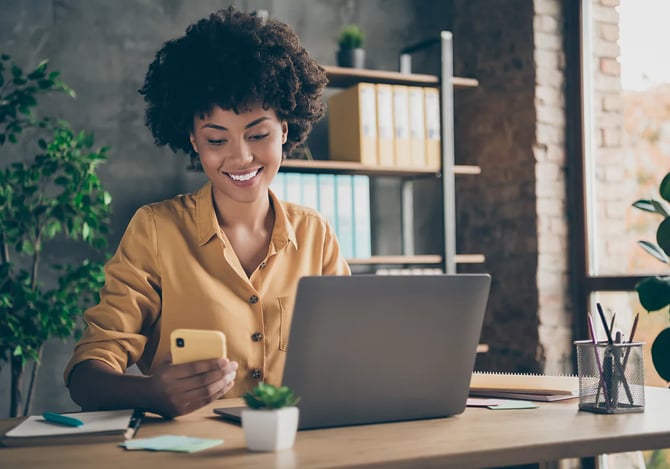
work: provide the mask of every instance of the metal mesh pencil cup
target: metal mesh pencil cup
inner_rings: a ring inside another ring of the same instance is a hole
[[[643,347],[644,343],[640,342],[607,344],[609,342],[600,342],[596,345],[591,341],[575,341],[577,357],[579,384],[579,409],[592,412],[610,414],[644,411],[644,380]]]

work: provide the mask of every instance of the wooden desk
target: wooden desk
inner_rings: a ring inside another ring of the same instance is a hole
[[[527,463],[626,451],[670,447],[670,390],[659,388],[646,388],[646,412],[620,415],[601,415],[577,411],[577,400],[541,404],[540,409],[496,411],[469,407],[463,414],[449,418],[299,432],[294,449],[273,453],[251,453],[246,449],[242,429],[213,416],[210,407],[172,421],[151,419],[140,428],[138,438],[170,433],[224,439],[223,445],[194,454],[129,452],[110,444],[101,444],[12,448],[0,448],[0,466],[10,468],[48,467],[53,468],[115,467],[152,469],[216,467],[256,468],[261,467],[336,467],[369,466],[400,467],[434,466],[445,467],[485,467]],[[4,432],[17,421],[1,420],[0,431]],[[239,400],[218,401],[236,406]]]

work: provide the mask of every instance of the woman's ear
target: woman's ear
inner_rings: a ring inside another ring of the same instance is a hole
[[[287,141],[288,129],[288,125],[285,120],[282,123],[282,144],[285,144]]]
[[[190,142],[194,151],[197,153],[199,153],[194,135],[193,136],[193,132],[190,132],[189,135]]]

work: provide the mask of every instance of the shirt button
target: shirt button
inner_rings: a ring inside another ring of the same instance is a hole
[[[263,337],[262,333],[258,332],[255,332],[251,337],[254,342],[258,342],[262,340],[263,338]]]
[[[251,369],[251,374],[252,378],[258,380],[262,379],[263,375],[262,371],[259,369],[253,369],[252,371]]]
[[[254,295],[252,295],[249,299],[250,304],[255,304],[257,303],[259,299],[258,296]]]

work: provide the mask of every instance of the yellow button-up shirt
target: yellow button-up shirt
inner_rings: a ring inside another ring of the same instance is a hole
[[[239,364],[235,386],[225,397],[241,396],[261,380],[277,385],[281,383],[297,284],[300,277],[308,275],[350,275],[350,269],[341,255],[335,234],[322,215],[311,209],[280,201],[270,192],[275,221],[266,257],[250,277],[246,275],[229,241],[219,225],[214,211],[211,183],[194,194],[181,195],[169,200],[141,207],[131,220],[115,254],[105,266],[105,285],[100,294],[100,303],[84,312],[87,329],[77,345],[64,373],[66,384],[74,366],[86,360],[100,360],[120,372],[136,362],[141,371],[149,373],[168,356],[170,332],[177,328],[211,329],[220,330],[226,335],[228,357]]]

